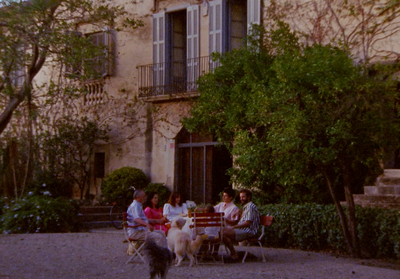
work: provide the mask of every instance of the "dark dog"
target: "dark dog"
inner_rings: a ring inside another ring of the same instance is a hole
[[[159,246],[152,240],[146,240],[143,250],[144,254],[149,265],[150,275],[150,279],[154,279],[158,274],[160,278],[165,279],[169,269],[172,263],[173,257],[172,253],[169,249]]]

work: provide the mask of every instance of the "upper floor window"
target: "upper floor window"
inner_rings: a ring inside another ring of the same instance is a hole
[[[112,75],[114,71],[114,50],[113,37],[110,30],[106,30],[104,31],[91,33],[84,35],[79,32],[70,32],[68,33],[70,45],[66,45],[66,50],[69,54],[69,58],[66,62],[66,73],[71,78],[75,78],[79,77],[86,80],[98,79],[105,76]]]
[[[155,96],[197,92],[197,86],[196,82],[199,76],[218,66],[217,62],[210,61],[209,57],[199,57],[199,50],[200,18],[200,5],[190,5],[167,10],[153,15],[153,64],[139,68],[139,76],[140,82],[139,89],[141,96]],[[244,38],[248,32],[252,23],[260,24],[261,0],[215,0],[209,2],[208,18],[209,22],[209,55],[213,52],[226,52],[241,46]]]
[[[222,53],[228,51],[239,48],[243,43],[244,38],[249,32],[252,24],[261,24],[261,0],[215,0],[210,2],[209,17],[209,53],[218,52]]]
[[[12,85],[13,86],[18,88],[22,87],[25,81],[25,75],[26,77],[25,71],[25,67],[22,65],[17,69],[11,72],[10,76]]]
[[[197,68],[199,55],[199,5],[193,5],[179,10],[167,12],[163,12],[153,15],[153,75],[152,80],[156,90],[163,91],[156,94],[163,94],[169,91],[174,92],[178,91],[183,92],[191,91],[195,80],[200,76]],[[156,86],[161,86],[157,90]]]
[[[99,32],[88,34],[87,36],[93,44],[98,47],[96,54],[92,58],[85,60],[84,64],[85,66],[86,75],[92,78],[96,78],[103,77],[108,75],[112,75],[114,70],[114,66],[113,59],[114,59],[112,34],[108,31]]]

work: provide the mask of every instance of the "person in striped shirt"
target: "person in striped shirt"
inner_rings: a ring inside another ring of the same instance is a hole
[[[226,220],[227,223],[232,226],[224,229],[223,234],[223,241],[226,246],[230,251],[232,260],[237,260],[238,256],[233,246],[234,242],[240,242],[252,237],[253,237],[257,234],[260,222],[259,212],[257,206],[251,201],[252,195],[251,191],[246,189],[242,189],[239,193],[241,203],[243,207],[243,213],[239,221],[234,221]]]

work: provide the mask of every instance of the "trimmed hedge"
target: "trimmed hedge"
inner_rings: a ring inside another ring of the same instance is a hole
[[[266,228],[265,245],[272,247],[287,248],[299,248],[303,250],[332,250],[342,252],[346,252],[346,246],[339,218],[334,205],[305,204],[301,205],[285,204],[259,206],[260,214],[266,214],[274,216],[274,222],[272,226]],[[400,258],[400,212],[395,210],[391,210],[376,208],[363,208],[357,205],[356,210],[356,216],[358,224],[358,233],[362,256],[376,258]]]

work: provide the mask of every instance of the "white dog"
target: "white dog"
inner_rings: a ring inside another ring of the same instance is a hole
[[[171,227],[168,231],[167,241],[169,249],[176,254],[177,262],[176,266],[180,265],[185,255],[189,256],[190,262],[190,266],[193,266],[194,262],[194,255],[198,252],[203,240],[199,234],[194,241],[191,239],[191,235],[188,232],[182,231],[182,227],[186,224],[186,220],[178,216],[173,219],[171,223]]]

